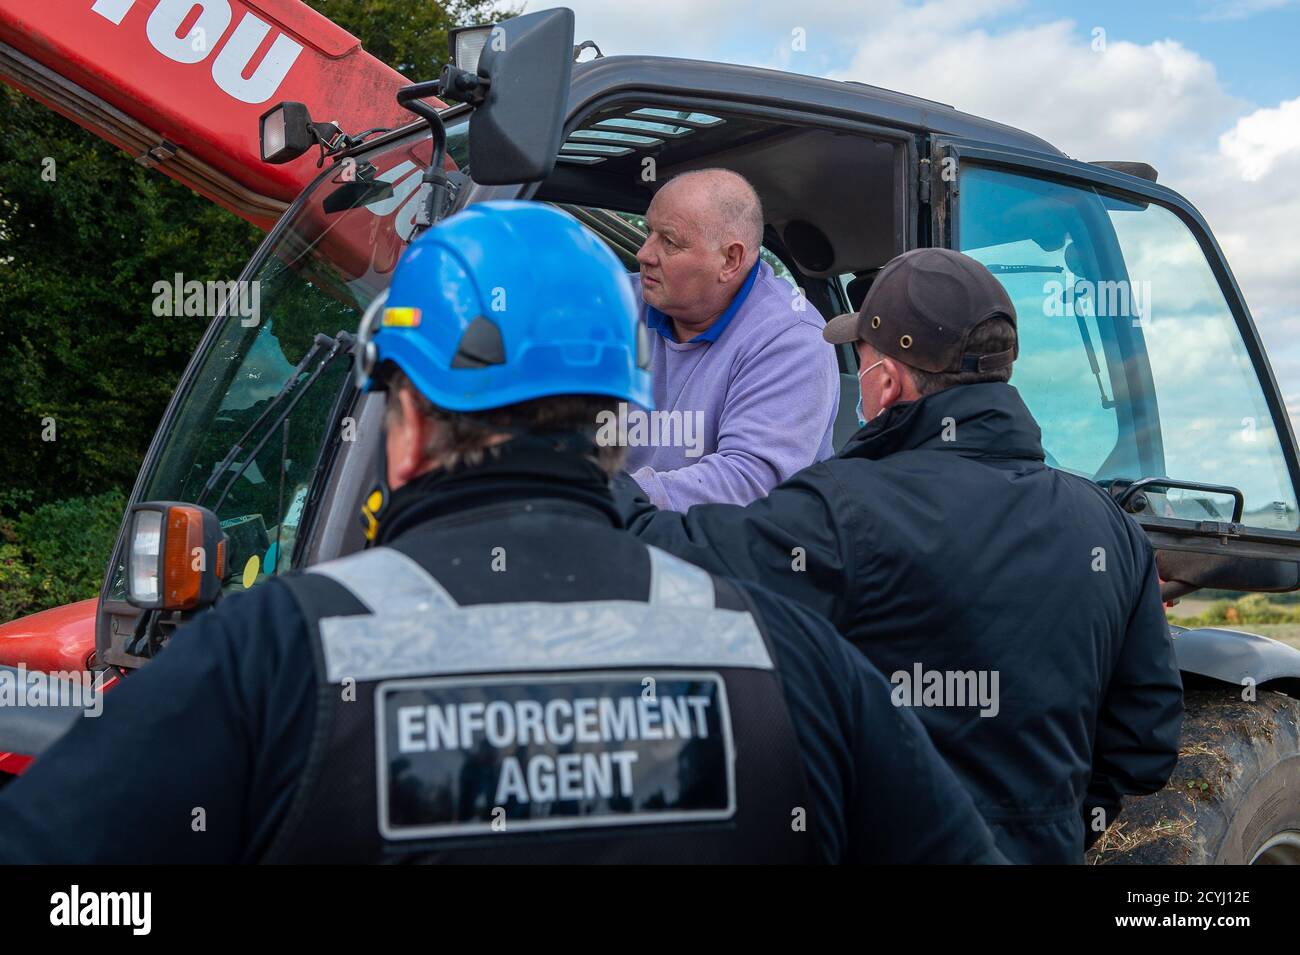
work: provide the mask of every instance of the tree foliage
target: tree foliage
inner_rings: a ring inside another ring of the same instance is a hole
[[[186,281],[236,279],[262,235],[258,230],[14,90],[0,86],[0,370],[0,408],[5,416],[0,451],[0,522],[5,531],[0,590],[10,586],[50,549],[29,535],[41,533],[36,511],[49,518],[79,510],[44,507],[70,499],[85,499],[93,510],[115,509],[114,526],[158,422],[204,329],[205,319],[153,315],[154,284],[182,273]],[[362,40],[366,50],[415,79],[432,78],[446,57],[448,27],[507,16],[484,0],[454,0],[446,4],[400,0],[308,0],[310,5]],[[36,582],[33,609],[70,596]],[[7,619],[17,604],[0,601]],[[92,556],[101,568],[107,553]]]
[[[414,81],[435,79],[448,57],[447,33],[450,27],[497,21],[518,12],[507,4],[499,4],[484,0],[456,0],[441,4],[400,0],[304,0],[312,7],[359,38],[367,51]]]
[[[116,488],[129,489],[152,432],[204,327],[202,319],[153,315],[154,283],[182,272],[187,280],[236,278],[260,235],[258,230],[156,172],[143,168],[122,152],[9,88],[0,92],[5,134],[0,140],[0,368],[0,404],[6,419],[5,440],[0,443],[0,505],[34,504]]]

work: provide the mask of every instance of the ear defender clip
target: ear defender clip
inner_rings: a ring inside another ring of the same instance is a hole
[[[367,543],[374,543],[378,533],[383,513],[388,503],[388,496],[387,489],[381,485],[377,485],[367,496],[362,506],[359,517]]]

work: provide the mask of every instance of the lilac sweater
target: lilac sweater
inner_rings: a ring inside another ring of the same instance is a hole
[[[838,368],[833,346],[822,340],[823,317],[763,262],[747,298],[715,342],[678,343],[650,330],[654,400],[659,417],[628,422],[628,470],[656,507],[683,512],[696,503],[717,502],[744,504],[766,495],[770,489],[804,467],[832,456],[832,428],[840,397]],[[640,275],[631,276],[644,323],[648,311],[640,295]],[[666,419],[661,412],[683,413]]]

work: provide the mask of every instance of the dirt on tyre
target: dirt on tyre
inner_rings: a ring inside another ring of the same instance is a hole
[[[1255,701],[1243,701],[1241,689],[1221,687],[1188,689],[1178,765],[1166,788],[1150,796],[1125,798],[1122,814],[1087,854],[1087,862],[1097,864],[1300,864],[1300,701],[1278,692],[1259,691]]]

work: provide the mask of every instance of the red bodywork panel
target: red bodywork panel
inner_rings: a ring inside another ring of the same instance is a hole
[[[335,121],[346,133],[407,124],[415,117],[395,103],[395,91],[409,81],[362,49],[360,40],[297,0],[0,0],[0,78],[219,204],[267,230],[316,173],[316,149],[286,165],[268,165],[259,159],[259,117],[277,102],[287,100],[305,103],[316,121]]]
[[[85,672],[95,649],[95,622],[97,599],[88,599],[72,604],[55,608],[0,625],[0,664],[14,667],[23,666],[30,670]],[[0,772],[19,773],[32,761],[30,756],[0,751]]]
[[[16,667],[21,664],[32,670],[59,671],[84,671],[95,648],[95,623],[97,599],[89,599],[47,610],[0,625],[0,665]]]

